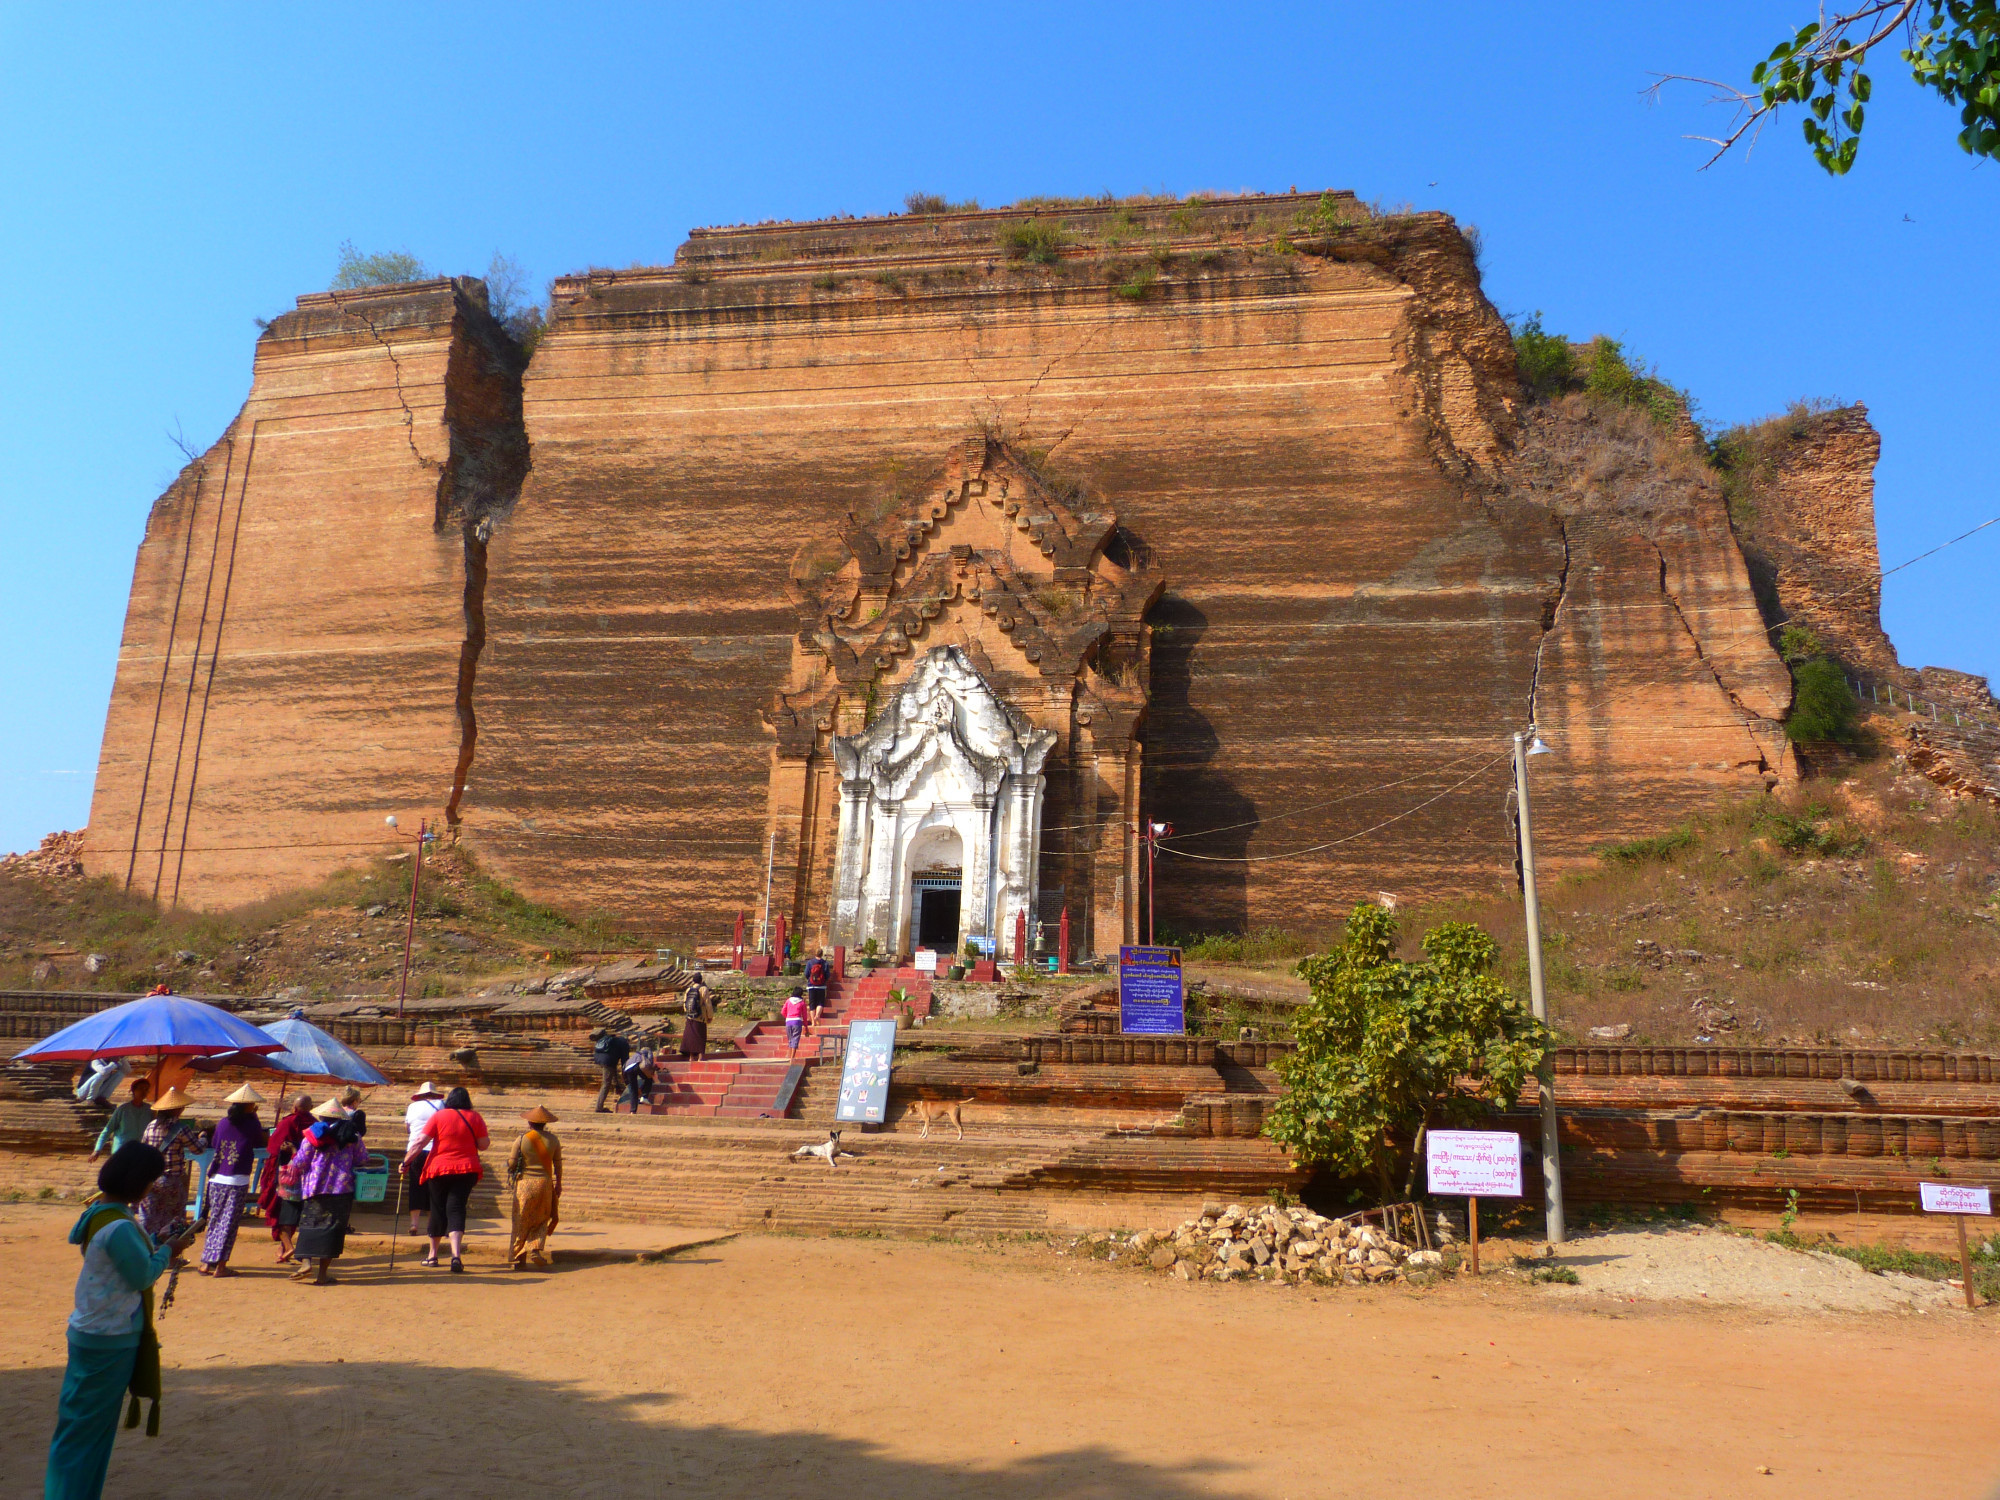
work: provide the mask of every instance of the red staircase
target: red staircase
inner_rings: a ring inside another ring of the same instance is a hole
[[[909,1008],[912,1016],[929,1017],[933,1000],[932,983],[933,975],[918,969],[878,969],[875,973],[857,978],[850,976],[846,984],[852,987],[852,996],[843,1007],[846,1020],[876,1020],[882,1018],[890,993],[896,989],[903,989],[909,997]],[[830,1006],[837,1004],[829,991]]]
[[[828,1003],[819,1023],[802,1038],[795,1064],[789,1060],[783,1021],[761,1021],[734,1042],[716,1045],[701,1061],[690,1063],[664,1058],[645,1112],[686,1117],[745,1118],[782,1118],[790,1112],[807,1070],[819,1062],[822,1038],[846,1038],[849,1020],[881,1020],[893,989],[906,991],[912,1016],[929,1016],[932,1005],[931,975],[912,969],[883,969],[867,976],[850,975],[829,985]]]

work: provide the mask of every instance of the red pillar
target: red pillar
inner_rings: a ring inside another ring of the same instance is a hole
[[[1070,914],[1066,905],[1062,908],[1059,931],[1058,973],[1070,973]]]
[[[744,966],[745,916],[739,911],[734,923],[732,947],[733,951],[732,968],[740,972]]]
[[[1017,911],[1015,927],[1013,957],[1017,966],[1029,962],[1029,955],[1027,949],[1027,919],[1024,909]]]
[[[787,936],[785,920],[781,914],[773,918],[773,941],[772,953],[778,967],[776,971],[781,973],[787,952]]]
[[[845,945],[838,945],[833,948],[831,964],[834,979],[838,982],[845,982],[845,962],[847,951]]]

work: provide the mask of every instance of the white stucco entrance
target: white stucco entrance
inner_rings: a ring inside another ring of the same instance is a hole
[[[910,952],[923,939],[954,952],[972,937],[995,937],[1006,950],[1017,911],[1033,917],[1039,855],[1045,760],[1057,737],[1005,706],[958,647],[936,647],[923,655],[888,706],[862,734],[832,739],[840,783],[831,941],[857,947],[872,937],[884,953]],[[936,941],[946,925],[947,894],[955,884],[957,923],[948,943]]]

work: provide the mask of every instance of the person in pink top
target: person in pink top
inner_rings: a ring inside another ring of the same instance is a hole
[[[483,1118],[472,1107],[468,1090],[455,1086],[438,1109],[423,1124],[406,1157],[407,1166],[428,1148],[429,1154],[422,1170],[422,1179],[430,1194],[429,1253],[422,1264],[437,1266],[441,1242],[448,1233],[451,1248],[450,1271],[463,1273],[462,1252],[466,1209],[470,1194],[483,1171],[478,1153],[489,1144],[489,1133]]]
[[[788,1051],[788,1061],[795,1062],[809,1008],[808,1001],[803,988],[795,987],[783,1005],[782,1014],[786,1031]]]

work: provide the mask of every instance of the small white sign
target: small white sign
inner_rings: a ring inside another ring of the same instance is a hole
[[[918,972],[936,973],[939,965],[939,955],[935,950],[920,948],[914,954],[914,967]]]
[[[1920,1182],[1921,1207],[1925,1212],[1964,1215],[1992,1215],[1990,1188]]]
[[[1453,1196],[1521,1197],[1523,1193],[1520,1137],[1513,1132],[1489,1131],[1433,1130],[1426,1131],[1426,1157],[1428,1188],[1432,1193]]]

